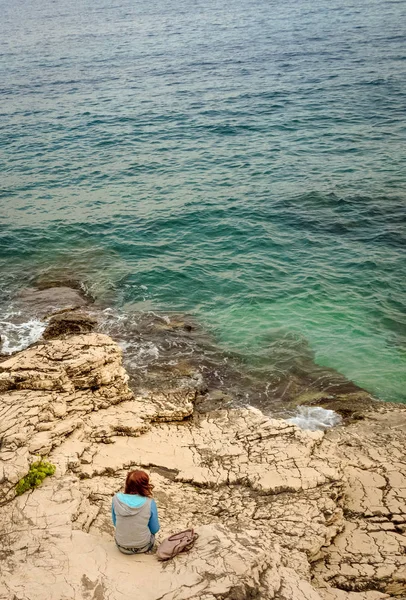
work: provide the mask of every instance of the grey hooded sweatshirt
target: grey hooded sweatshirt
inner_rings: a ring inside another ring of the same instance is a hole
[[[118,493],[114,495],[112,503],[112,512],[113,522],[116,527],[115,539],[118,545],[127,548],[133,548],[142,549],[146,547],[150,544],[152,535],[156,533],[159,529],[156,507],[155,501],[150,498]]]

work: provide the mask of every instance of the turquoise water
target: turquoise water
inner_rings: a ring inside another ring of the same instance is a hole
[[[188,311],[213,332],[221,345],[244,356],[246,363],[261,369],[276,360],[275,342],[294,337],[307,339],[319,364],[332,367],[385,400],[406,401],[405,232],[405,100],[405,3],[390,1],[292,1],[239,0],[222,3],[185,0],[111,3],[104,1],[1,2],[0,42],[1,302],[4,311],[16,290],[48,272],[79,277],[102,302],[128,310],[151,309]]]

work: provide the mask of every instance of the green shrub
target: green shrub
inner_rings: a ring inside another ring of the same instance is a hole
[[[52,464],[48,462],[40,460],[31,464],[30,469],[26,476],[19,480],[16,486],[15,490],[17,495],[21,495],[27,491],[34,488],[39,486],[47,476],[54,475],[56,467]]]

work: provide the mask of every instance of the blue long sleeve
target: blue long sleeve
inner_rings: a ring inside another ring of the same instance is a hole
[[[115,512],[113,502],[112,505],[111,510],[112,516],[112,520],[115,527],[116,525],[116,514]]]
[[[152,534],[154,535],[160,530],[160,526],[158,517],[158,513],[156,504],[155,500],[152,500],[151,505],[151,515],[148,524],[148,526]]]

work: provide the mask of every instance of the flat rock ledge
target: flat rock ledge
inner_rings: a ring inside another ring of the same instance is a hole
[[[0,364],[0,571],[0,598],[6,600],[198,600],[377,600],[383,598],[406,598],[406,409],[400,405],[377,406],[364,420],[326,432],[306,432],[282,420],[273,420],[254,409],[220,410],[202,415],[193,412],[196,390],[184,386],[158,393],[146,390],[135,397],[130,390],[119,347],[105,334],[88,333],[47,341],[13,356]],[[112,494],[120,490],[128,468],[148,469],[152,477],[161,520],[159,539],[191,525],[201,535],[191,552],[162,565],[153,554],[125,557],[114,546],[110,510]],[[15,498],[15,485],[39,455],[57,465],[56,473],[35,490]]]

